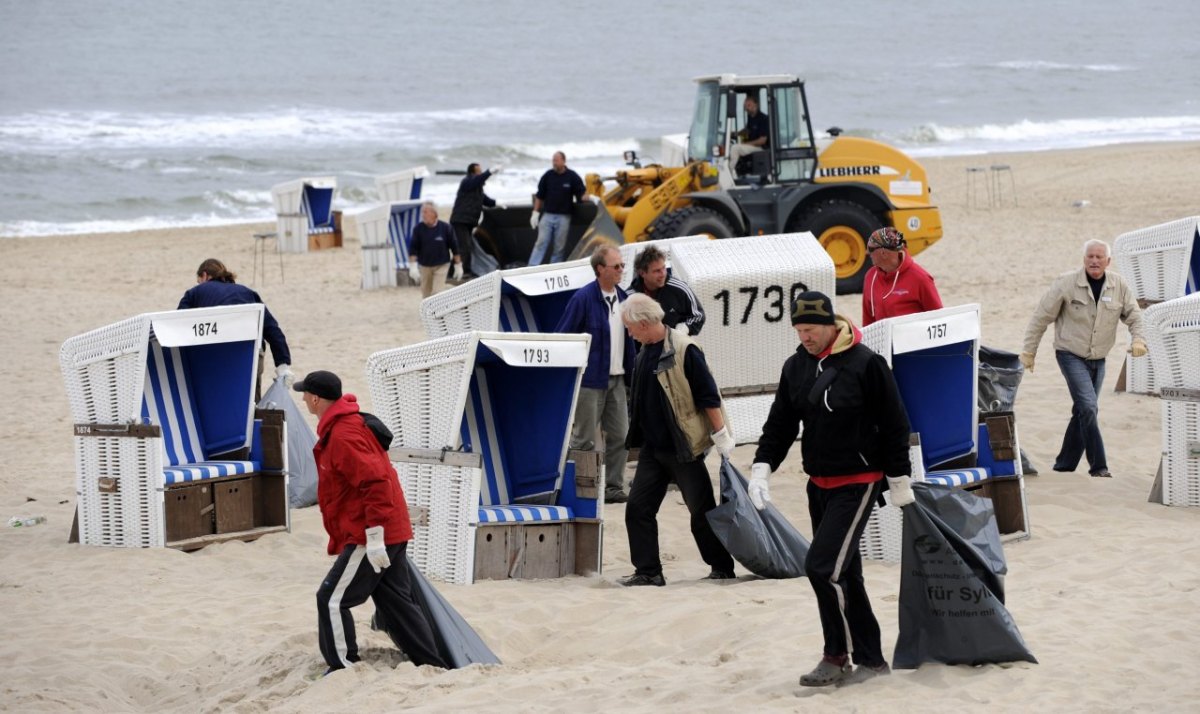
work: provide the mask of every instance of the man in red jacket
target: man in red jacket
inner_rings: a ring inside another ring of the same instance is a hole
[[[437,651],[431,625],[416,602],[406,563],[406,547],[413,534],[404,494],[386,452],[361,417],[355,395],[343,395],[340,379],[331,372],[316,370],[292,386],[303,394],[304,405],[319,418],[314,455],[318,470],[318,500],[325,529],[329,535],[328,554],[338,557],[317,591],[319,647],[330,670],[342,669],[359,660],[351,609],[371,598],[376,606],[376,621],[416,665],[447,666]]]
[[[931,275],[907,254],[905,238],[900,231],[892,227],[884,227],[873,232],[868,239],[867,248],[873,265],[864,278],[862,321],[864,327],[882,319],[940,309],[943,305]]]

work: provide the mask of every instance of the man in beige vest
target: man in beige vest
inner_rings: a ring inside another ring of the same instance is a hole
[[[706,579],[733,579],[734,561],[711,529],[705,514],[716,506],[712,483],[704,463],[704,456],[712,445],[725,457],[733,450],[734,441],[726,422],[719,391],[698,345],[663,323],[664,310],[655,300],[643,294],[633,294],[621,306],[621,318],[630,335],[641,344],[632,379],[630,421],[626,446],[641,449],[625,515],[634,574],[621,580],[622,586],[665,585],[659,552],[657,514],[672,480],[676,483],[691,515],[691,530],[702,557],[712,570]]]

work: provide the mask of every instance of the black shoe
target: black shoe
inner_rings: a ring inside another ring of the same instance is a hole
[[[736,575],[732,571],[728,571],[713,569],[708,575],[703,578],[709,580],[722,580],[735,579]]]
[[[628,501],[628,494],[620,490],[615,490],[611,491],[606,491],[605,498],[605,503],[624,503]]]
[[[1111,478],[1112,476],[1111,472],[1107,468],[1089,472],[1090,477]]]
[[[1061,467],[1057,465],[1052,466],[1052,470],[1056,472],[1067,473],[1071,473],[1076,470],[1073,468],[1067,468]]]
[[[661,587],[666,585],[665,580],[662,574],[650,576],[636,573],[632,575],[622,578],[618,581],[620,585],[628,587],[633,586],[656,586]]]

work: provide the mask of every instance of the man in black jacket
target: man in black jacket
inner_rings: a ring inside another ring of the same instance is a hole
[[[482,171],[479,163],[471,163],[468,167],[466,177],[461,181],[453,207],[450,222],[455,232],[462,257],[463,273],[465,278],[475,277],[472,271],[472,256],[474,248],[474,230],[480,219],[483,207],[494,207],[498,203],[484,192],[484,185],[489,178],[503,170],[500,166],[493,167],[487,171]]]
[[[891,673],[882,653],[880,631],[864,587],[858,544],[885,479],[896,507],[913,503],[908,452],[910,425],[894,379],[886,360],[861,343],[861,334],[848,319],[834,313],[831,298],[815,290],[799,294],[792,306],[792,322],[802,345],[784,364],[774,400],[760,438],[747,491],[754,505],[761,510],[769,500],[768,477],[783,462],[803,423],[802,447],[803,467],[809,478],[806,496],[814,534],[804,568],[816,595],[824,639],[824,656],[815,669],[799,678],[802,686],[824,686]],[[859,666],[852,671],[851,660]]]
[[[688,336],[696,336],[705,323],[705,314],[696,295],[686,283],[667,270],[665,253],[651,244],[638,254],[634,262],[636,276],[627,292],[644,294],[658,302],[664,311],[663,324]]]

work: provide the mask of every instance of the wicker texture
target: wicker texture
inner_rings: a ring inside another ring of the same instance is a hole
[[[646,247],[653,246],[662,251],[666,256],[668,266],[672,266],[672,246],[688,243],[705,242],[711,239],[706,235],[698,235],[696,236],[682,236],[674,238],[645,241],[624,244],[619,247],[625,267],[622,278],[619,284],[623,288],[628,288],[636,276],[634,264],[636,258]]]
[[[1183,506],[1200,507],[1200,403],[1187,401],[1162,400],[1162,448],[1163,504],[1170,506]]]
[[[414,535],[406,553],[427,577],[453,584],[471,584],[474,577],[474,550],[475,532],[478,516],[479,488],[482,472],[476,468],[394,462],[410,509],[427,509],[426,525],[413,524]]]
[[[1194,293],[1186,296],[1149,306],[1143,313],[1143,324],[1149,350],[1149,358],[1130,359],[1131,363],[1152,363],[1154,391],[1166,387],[1200,388],[1200,293]]]
[[[1113,245],[1113,256],[1116,269],[1129,283],[1138,299],[1155,301],[1167,301],[1196,291],[1195,276],[1191,274],[1191,261],[1200,228],[1200,217],[1194,216],[1133,231],[1118,236]]]
[[[871,514],[859,544],[859,552],[863,558],[893,563],[899,563],[901,559],[902,545],[902,509],[890,505],[890,494],[884,494],[888,505],[881,506],[877,503],[873,505]],[[924,470],[921,466],[923,459],[919,443],[910,446],[910,462],[915,465],[912,478],[919,481],[923,479]]]

